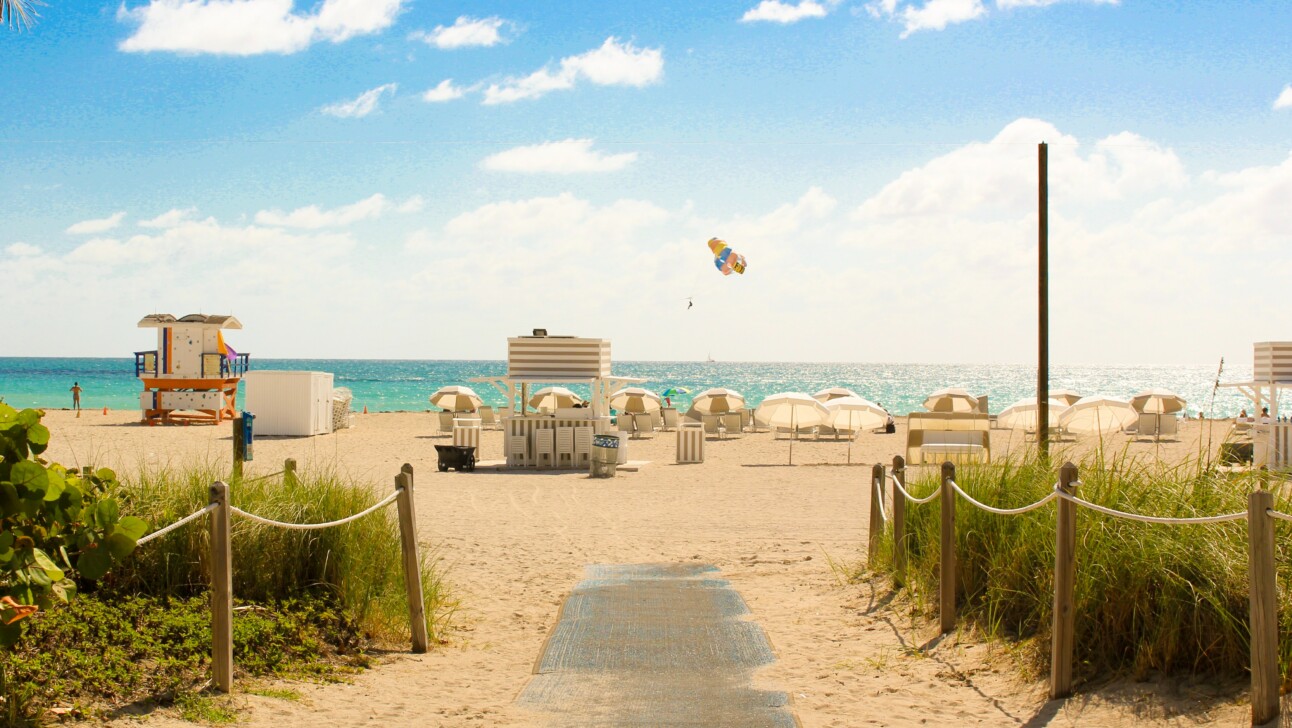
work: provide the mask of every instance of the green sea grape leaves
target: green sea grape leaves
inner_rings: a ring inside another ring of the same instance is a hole
[[[148,529],[148,524],[141,519],[133,516],[127,516],[120,519],[116,525],[115,532],[123,534],[133,540],[137,540],[147,533]]]

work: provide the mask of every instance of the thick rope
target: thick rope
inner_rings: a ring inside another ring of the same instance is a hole
[[[1056,487],[1055,493],[1059,497],[1107,515],[1148,523],[1168,525],[1181,525],[1215,523],[1245,519],[1248,516],[1246,512],[1203,517],[1177,518],[1170,518],[1147,516],[1120,511],[1091,503],[1068,493]]]
[[[954,481],[949,481],[953,489],[962,497],[977,507],[988,512],[1001,515],[1010,515],[1021,514],[1041,507],[1045,505],[1056,497],[1056,492],[1052,492],[1040,500],[1032,504],[1018,508],[1006,509],[998,508],[986,505],[975,499],[967,493]]]
[[[923,498],[917,498],[913,496],[906,490],[895,476],[890,474],[888,477],[892,480],[896,489],[908,500],[918,504],[926,503],[931,501],[939,495],[941,491],[941,485],[927,496]]]
[[[1292,521],[1292,515],[1287,514],[1276,511],[1272,509],[1267,509],[1267,514],[1272,517],[1278,519],[1288,521]]]
[[[385,507],[394,502],[401,492],[402,488],[392,493],[383,500],[363,511],[343,519],[329,522],[312,524],[300,524],[277,521],[246,512],[236,507],[231,507],[231,511],[250,520],[267,525],[294,530],[317,530],[346,524],[359,519]]]
[[[889,519],[885,512],[885,508],[881,483],[881,479],[877,478],[873,478],[873,485],[878,499],[879,513],[881,516],[882,522],[887,523]]]
[[[286,471],[279,471],[272,473],[255,477],[256,478],[245,479],[241,482],[245,483],[249,483],[285,474]]]
[[[142,537],[136,541],[136,546],[141,546],[152,540],[159,538],[214,510],[219,506],[215,503],[211,503],[205,507],[161,529]]]

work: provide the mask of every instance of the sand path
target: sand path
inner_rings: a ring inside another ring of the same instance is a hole
[[[708,444],[707,463],[689,466],[671,465],[675,444],[670,433],[632,444],[632,457],[654,461],[641,472],[593,481],[582,474],[436,473],[432,417],[412,413],[362,416],[356,429],[309,440],[260,440],[251,473],[276,471],[285,457],[296,457],[303,468],[333,465],[387,489],[402,461],[416,467],[420,537],[436,552],[463,607],[445,645],[424,656],[398,654],[346,685],[297,686],[304,698],[294,702],[242,694],[242,722],[254,726],[348,726],[367,723],[416,726],[544,726],[548,718],[515,705],[562,603],[589,564],[699,561],[716,565],[739,592],[777,650],[777,662],[756,674],[756,687],[790,692],[793,709],[804,726],[1020,725],[1243,724],[1248,714],[1245,704],[1211,700],[1206,686],[1116,685],[1060,703],[1044,701],[1044,683],[1021,681],[1006,652],[954,636],[937,642],[935,628],[899,613],[886,589],[842,584],[831,563],[859,559],[865,536],[868,467],[785,466],[786,443],[761,434]],[[195,457],[228,458],[228,427],[148,428],[132,426],[133,413],[91,414],[50,413],[48,421],[57,437],[50,455],[68,465],[85,458],[122,469]],[[797,463],[842,463],[847,453],[843,442],[802,442],[794,448]],[[905,440],[898,435],[863,437],[853,453],[854,461],[890,460]],[[1196,423],[1176,443],[1131,445],[1138,452],[1172,458],[1198,452]],[[483,442],[484,457],[501,457],[501,437],[494,431]],[[1009,448],[1010,433],[995,431],[997,454]],[[180,723],[164,714],[149,719],[156,724]]]

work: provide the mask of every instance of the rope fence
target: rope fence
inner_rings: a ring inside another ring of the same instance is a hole
[[[210,559],[212,575],[212,670],[215,686],[224,693],[231,690],[233,673],[231,520],[234,515],[268,526],[292,530],[319,530],[343,525],[356,521],[396,503],[398,508],[402,561],[410,615],[413,653],[425,653],[429,647],[429,636],[426,624],[421,579],[421,565],[418,549],[413,493],[413,467],[406,463],[395,477],[395,490],[377,503],[353,515],[330,522],[303,524],[278,521],[247,512],[229,504],[229,484],[217,481],[210,488],[210,504],[137,540],[136,547],[166,535],[204,516],[210,515]],[[235,478],[235,482],[249,482],[279,475],[295,478],[296,462],[288,459],[283,471],[245,481]]]
[[[875,464],[872,477],[869,552],[873,561],[886,525],[892,523],[894,581],[899,587],[905,580],[907,540],[905,525],[905,503],[924,504],[951,492],[985,512],[1007,516],[1024,514],[1057,501],[1054,594],[1052,616],[1050,698],[1062,698],[1071,695],[1075,626],[1076,518],[1078,508],[1085,508],[1108,516],[1152,524],[1176,526],[1213,524],[1247,519],[1249,540],[1251,691],[1253,724],[1264,724],[1278,716],[1280,679],[1277,634],[1278,617],[1273,520],[1292,521],[1292,515],[1273,510],[1273,493],[1263,490],[1250,493],[1247,511],[1210,516],[1168,518],[1131,513],[1093,503],[1076,496],[1078,468],[1070,462],[1063,465],[1053,491],[1036,502],[1016,508],[999,508],[985,504],[968,494],[955,480],[955,465],[951,462],[942,463],[940,485],[924,498],[916,498],[906,489],[904,457],[894,457],[890,475],[882,464]],[[955,565],[955,498],[941,498],[941,550],[939,560],[939,604],[942,633],[954,630],[957,580]],[[893,483],[892,518],[885,511],[885,482]]]

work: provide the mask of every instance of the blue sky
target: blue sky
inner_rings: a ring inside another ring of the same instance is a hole
[[[810,0],[714,3],[453,3],[416,0],[130,0],[124,4],[51,0],[31,29],[0,32],[7,111],[0,120],[0,192],[7,203],[0,232],[0,274],[13,288],[57,292],[57,306],[21,302],[13,355],[118,355],[147,343],[133,323],[146,312],[233,312],[246,324],[241,347],[265,356],[500,358],[505,337],[535,328],[611,338],[620,358],[789,360],[1026,362],[1034,349],[1035,143],[1051,142],[1055,360],[1077,363],[1210,363],[1222,354],[1246,361],[1252,340],[1292,339],[1292,307],[1255,305],[1292,285],[1292,233],[1282,209],[1292,197],[1292,9],[1282,2],[1094,2],[1086,0]],[[703,243],[721,236],[751,262],[746,276],[722,278]]]

